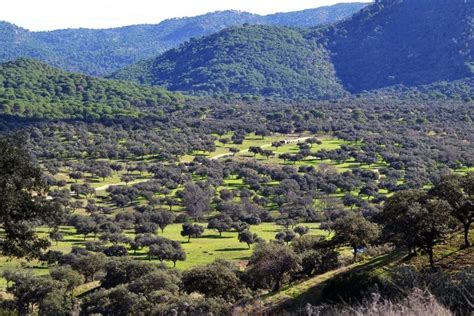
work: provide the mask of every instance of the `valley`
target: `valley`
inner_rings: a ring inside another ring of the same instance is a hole
[[[379,0],[369,3],[343,3],[304,10],[285,0],[258,14],[208,4],[214,10],[202,15],[205,4],[183,0],[167,5],[137,0],[133,9],[166,14],[180,4],[199,15],[169,19],[157,24],[143,24],[104,29],[90,29],[93,13],[111,13],[99,6],[84,14],[87,0],[76,11],[84,20],[84,28],[34,32],[0,21],[0,315],[57,316],[94,315],[198,315],[306,315],[472,315],[474,294],[474,149],[473,2],[462,0]],[[64,10],[45,1],[39,7],[50,8],[36,18]],[[281,4],[300,11],[274,13]],[[116,0],[118,12],[129,0]],[[132,17],[132,7],[127,7],[125,21]],[[256,2],[238,2],[255,9]]]

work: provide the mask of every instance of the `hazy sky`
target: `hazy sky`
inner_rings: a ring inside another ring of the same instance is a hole
[[[79,1],[63,0],[3,0],[0,11],[0,20],[4,20],[32,30],[49,30],[63,28],[81,27],[96,28],[112,27],[135,24],[148,23],[157,23],[168,18],[198,15],[213,11],[231,9],[239,10],[262,14],[300,10],[343,2],[356,2],[352,0],[164,0],[83,0]]]

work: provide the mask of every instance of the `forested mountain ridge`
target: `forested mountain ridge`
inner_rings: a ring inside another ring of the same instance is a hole
[[[473,3],[468,1],[428,0],[413,1],[401,0],[383,0],[366,7],[352,17],[334,25],[319,27],[309,30],[293,30],[290,38],[299,38],[296,43],[267,36],[259,37],[258,32],[280,34],[287,32],[274,27],[244,27],[225,30],[207,37],[189,42],[152,60],[143,61],[115,73],[112,77],[155,85],[163,85],[173,90],[203,93],[255,93],[265,96],[275,96],[307,98],[317,98],[341,95],[342,87],[347,91],[355,93],[400,85],[408,87],[424,86],[425,92],[428,85],[438,82],[448,82],[472,77],[474,66],[473,60],[474,40],[473,16],[474,8]],[[285,64],[285,76],[278,76],[275,72]],[[292,77],[291,73],[303,74],[301,82]],[[267,79],[256,84],[256,78],[261,75]],[[241,74],[237,69],[246,69]],[[258,62],[260,56],[265,63]],[[433,88],[444,88],[435,84]],[[328,93],[331,86],[334,93]],[[273,57],[274,63],[268,63]]]
[[[34,60],[22,58],[12,62],[0,64],[0,114],[40,119],[83,119],[87,120],[104,118],[113,119],[119,119],[123,117],[136,117],[142,115],[144,108],[159,115],[161,106],[173,106],[183,101],[182,96],[170,93],[159,87],[141,87],[134,84],[102,79],[79,74],[69,73]]]
[[[43,32],[32,32],[9,23],[0,22],[0,62],[10,61],[22,57],[36,58],[49,64],[71,71],[80,72],[92,75],[104,75],[143,59],[150,58],[177,46],[191,38],[199,37],[211,34],[228,27],[246,24],[265,24],[298,27],[308,27],[335,22],[348,17],[365,6],[365,3],[347,3],[295,12],[281,13],[265,16],[236,11],[222,11],[210,13],[199,16],[166,20],[158,24],[136,25],[107,29],[72,29]]]
[[[357,92],[385,87],[398,84],[409,86],[428,84],[443,80],[455,80],[472,76],[474,69],[473,53],[474,49],[474,5],[473,1],[455,0],[380,0],[346,20],[328,28],[322,38],[329,50],[339,78],[349,91]],[[314,37],[321,39],[318,29]]]
[[[324,49],[305,39],[299,31],[287,28],[266,26],[248,26],[227,29],[207,37],[191,41],[176,49],[170,50],[154,60],[149,60],[127,68],[112,75],[116,79],[130,80],[149,85],[162,85],[173,91],[193,91],[199,93],[221,94],[230,93],[247,94],[291,98],[323,98],[343,96],[345,92],[338,81],[328,55]]]

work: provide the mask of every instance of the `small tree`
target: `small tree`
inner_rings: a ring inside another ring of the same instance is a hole
[[[183,237],[187,236],[188,238],[188,242],[190,242],[192,236],[193,237],[197,238],[199,237],[203,234],[204,230],[204,227],[200,225],[194,224],[186,223],[182,225],[182,229],[181,234]]]
[[[285,242],[288,246],[289,242],[290,242],[296,238],[296,234],[294,231],[290,230],[285,230],[287,231],[283,231],[276,234],[275,239]]]
[[[470,246],[469,235],[470,226],[474,221],[474,173],[470,173],[464,177],[453,175],[445,177],[430,190],[429,194],[440,198],[447,201],[452,208],[452,215],[460,222],[463,227],[464,237],[464,247],[467,248]]]
[[[58,245],[58,242],[63,240],[64,239],[64,235],[57,230],[55,230],[49,234],[49,236],[51,240],[55,241],[56,245]]]
[[[158,225],[162,233],[164,232],[164,229],[175,221],[176,217],[172,212],[164,210],[159,210],[155,212],[154,212],[152,216],[152,221]]]
[[[240,150],[240,149],[235,147],[231,147],[230,149],[229,147],[229,150],[232,154],[234,156],[241,151]]]
[[[307,234],[308,232],[309,234],[309,227],[305,226],[297,226],[294,228],[294,232],[300,235],[301,236],[303,236]]]
[[[219,217],[213,218],[209,221],[207,229],[214,229],[219,232],[219,236],[222,236],[222,232],[225,232],[231,230],[233,222],[231,218],[227,216],[223,216]]]
[[[244,231],[239,232],[238,237],[239,242],[244,243],[246,243],[249,249],[250,249],[251,245],[259,241],[260,239],[257,234],[253,233],[252,232],[248,230],[244,230]]]
[[[369,222],[360,214],[353,214],[337,219],[334,224],[333,229],[335,233],[334,242],[341,244],[348,244],[353,250],[353,261],[356,262],[357,252],[358,248],[368,246],[379,237],[379,229],[377,224]]]
[[[291,273],[297,271],[301,268],[300,263],[301,262],[300,257],[285,245],[274,243],[259,243],[250,257],[246,272],[254,283],[253,288],[272,288],[273,293],[279,290],[286,276]]]

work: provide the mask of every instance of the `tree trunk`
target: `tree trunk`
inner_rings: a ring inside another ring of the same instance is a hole
[[[188,238],[188,243],[190,243],[191,235],[189,235]]]
[[[435,267],[433,255],[433,250],[431,246],[427,251],[428,253],[430,266],[432,270],[435,270]]]
[[[279,290],[281,286],[281,278],[279,278],[276,282],[272,291],[272,292],[276,292],[279,291]]]
[[[464,223],[464,244],[465,248],[471,247],[470,246],[469,237],[469,233],[470,223]]]

